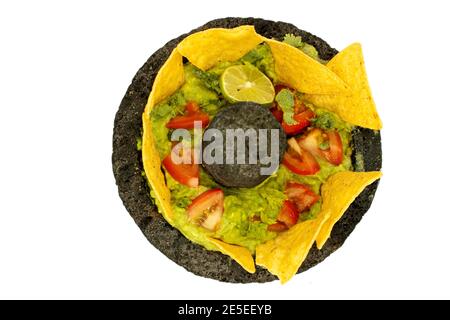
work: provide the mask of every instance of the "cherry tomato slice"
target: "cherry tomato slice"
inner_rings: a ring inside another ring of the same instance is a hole
[[[210,120],[209,117],[206,113],[199,112],[176,117],[171,119],[166,125],[167,128],[174,129],[193,129],[194,127],[194,122],[196,121],[200,121],[201,123],[201,127],[204,128],[208,125]]]
[[[290,146],[284,156],[282,163],[284,165],[290,170],[295,173],[301,175],[312,175],[320,171],[320,166],[312,154],[307,151],[299,146],[294,138],[291,138],[289,141]]]
[[[196,113],[200,111],[200,107],[197,102],[191,101],[186,104],[185,109],[188,114]]]
[[[323,151],[325,158],[331,163],[335,165],[338,165],[342,163],[343,159],[343,147],[341,138],[339,133],[338,132],[333,130],[334,131],[328,131],[327,133],[329,145],[329,149]]]
[[[308,132],[298,140],[298,143],[302,148],[307,150],[315,156],[323,158],[329,162],[334,165],[339,165],[343,160],[343,147],[341,138],[339,133],[335,130],[324,131],[318,128],[314,128]]]
[[[175,180],[184,185],[191,187],[198,187],[199,183],[199,175],[200,171],[199,169],[199,165],[194,163],[193,158],[193,152],[194,151],[190,150],[188,155],[183,155],[186,157],[190,157],[190,164],[186,163],[177,164],[172,158],[172,152],[163,159],[162,163],[165,168],[168,172]],[[172,151],[173,149],[179,147],[179,143],[173,147]]]
[[[196,197],[188,207],[187,209],[187,213],[190,221],[200,224],[203,227],[211,231],[217,230],[218,227],[221,221],[224,209],[224,192],[220,189],[213,189],[205,192]]]
[[[289,227],[289,228],[296,224],[298,220],[299,214],[299,213],[294,203],[288,200],[286,200],[283,204],[283,205],[277,218],[278,221],[283,223]]]
[[[294,182],[289,182],[286,186],[285,192],[289,200],[294,203],[299,213],[301,213],[307,210],[319,200],[320,196],[313,191],[311,189],[309,186],[300,183]]]

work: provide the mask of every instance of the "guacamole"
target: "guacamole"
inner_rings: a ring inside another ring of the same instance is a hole
[[[256,246],[276,237],[280,233],[271,230],[268,226],[279,224],[279,214],[288,198],[284,189],[288,182],[295,182],[308,187],[314,193],[320,196],[320,187],[330,176],[338,172],[352,169],[350,141],[352,126],[340,119],[337,115],[304,101],[302,93],[294,92],[292,101],[301,101],[308,111],[314,114],[310,127],[322,130],[337,132],[342,143],[342,158],[337,165],[322,157],[315,157],[320,170],[314,174],[304,175],[295,173],[282,163],[276,172],[261,184],[252,188],[226,188],[218,184],[199,166],[199,185],[192,188],[176,180],[164,167],[164,173],[167,185],[171,193],[171,203],[174,214],[174,226],[178,229],[190,240],[212,250],[214,249],[207,237],[217,238],[227,243],[243,246],[254,253]],[[151,121],[154,138],[161,160],[169,155],[172,147],[170,139],[171,129],[167,125],[171,119],[185,114],[186,105],[190,102],[195,102],[200,108],[199,112],[206,114],[212,119],[220,109],[229,103],[224,97],[220,84],[220,76],[228,67],[236,65],[252,65],[269,78],[276,87],[278,82],[270,47],[263,42],[236,62],[221,62],[207,71],[202,71],[190,63],[184,64],[185,82],[181,88],[168,98],[154,107],[151,113]],[[192,201],[206,191],[220,187],[224,194],[223,213],[218,229],[209,230],[189,220],[187,211]],[[321,202],[320,199],[300,213],[298,221],[314,219],[320,210]],[[301,40],[287,37],[288,41],[314,58],[319,60],[314,47],[302,44]],[[318,147],[325,150],[330,147],[326,143]]]

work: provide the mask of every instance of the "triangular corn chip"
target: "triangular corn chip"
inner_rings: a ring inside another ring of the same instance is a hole
[[[167,60],[161,68],[158,73],[154,81],[150,95],[145,109],[145,113],[149,114],[151,110],[155,105],[171,95],[180,88],[184,81],[184,77],[183,58],[179,51],[175,48]]]
[[[161,161],[157,151],[152,131],[150,115],[144,111],[143,118],[142,153],[144,170],[149,183],[156,199],[156,203],[158,208],[169,223],[173,225],[173,214],[170,199],[171,198],[170,191],[165,182],[164,176],[161,170]]]
[[[173,215],[170,200],[170,192],[166,184],[161,168],[161,161],[155,143],[152,131],[150,116],[151,111],[155,105],[171,95],[184,83],[184,72],[182,56],[175,48],[156,76],[149,98],[142,117],[143,121],[142,153],[144,170],[154,194],[158,208],[170,224],[172,224]]]
[[[240,265],[249,273],[253,273],[256,271],[255,266],[254,260],[250,251],[243,247],[236,245],[232,245],[216,239],[210,238],[209,239],[218,249],[222,253],[229,256],[233,259]]]
[[[322,201],[322,206],[321,210],[328,212],[330,217],[323,225],[316,239],[318,249],[322,248],[331,234],[332,229],[336,222],[340,220],[347,209],[360,193],[369,185],[380,178],[383,174],[380,172],[356,172],[347,171],[337,173],[332,176],[323,184],[321,189]]]
[[[270,272],[278,277],[282,283],[285,283],[295,275],[303,262],[306,258],[322,226],[329,217],[329,212],[325,211],[321,211],[316,219],[302,222],[297,224],[287,231],[280,234],[274,239],[267,242],[256,247],[256,264],[265,267]]]
[[[347,91],[347,85],[334,73],[328,68],[310,57],[300,50],[288,44],[274,40],[266,39],[271,49],[275,63],[275,70],[279,81],[290,86],[303,93],[316,94],[322,94],[343,93]]]
[[[355,43],[338,53],[326,66],[350,86],[350,92],[345,94],[325,95],[306,95],[305,99],[317,106],[325,108],[337,114],[344,120],[352,124],[375,130],[379,130],[383,127],[379,116],[371,93],[365,68],[364,60],[360,43]]]
[[[222,61],[234,61],[239,59],[263,41],[263,37],[257,34],[253,26],[242,26],[231,29],[215,28],[192,34],[179,43],[177,47],[180,53],[190,61],[194,65],[202,70],[206,70],[212,67]]]

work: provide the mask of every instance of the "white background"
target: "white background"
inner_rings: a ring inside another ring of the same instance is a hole
[[[448,8],[446,1],[241,1],[168,1],[1,1],[0,9],[0,298],[156,298],[160,299],[245,298],[301,299],[314,298],[450,298],[450,260],[448,247],[450,238],[449,181],[449,67]],[[339,50],[355,41],[362,42],[373,93],[383,120],[383,177],[372,208],[342,248],[323,263],[282,286],[278,282],[262,285],[232,285],[194,276],[172,262],[148,243],[121,203],[112,173],[111,162],[113,119],[120,102],[134,74],[150,55],[167,41],[212,19],[227,16],[250,16],[287,21],[322,37]]]

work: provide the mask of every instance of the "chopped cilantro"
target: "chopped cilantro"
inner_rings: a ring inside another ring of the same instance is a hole
[[[184,112],[184,106],[186,102],[184,98],[182,93],[179,91],[173,95],[163,102],[156,108],[152,108],[152,119],[169,119],[175,116]]]
[[[220,95],[221,93],[220,85],[219,80],[219,76],[215,74],[208,72],[200,70],[202,69],[195,68],[194,70],[194,74],[197,78],[201,80],[205,86],[207,88],[214,91]]]
[[[283,118],[284,122],[289,125],[293,125],[297,123],[293,118],[294,114],[294,106],[295,104],[294,95],[290,90],[286,89],[282,89],[277,95],[275,99],[282,110],[283,112]]]
[[[239,60],[245,64],[249,64],[253,65],[258,68],[261,72],[265,73],[267,76],[273,80],[276,78],[273,56],[272,56],[270,47],[264,43],[259,45],[254,49],[249,52]]]
[[[315,126],[326,130],[330,129],[335,126],[336,119],[334,115],[332,113],[326,112],[319,115],[314,119],[312,121],[314,125]]]

